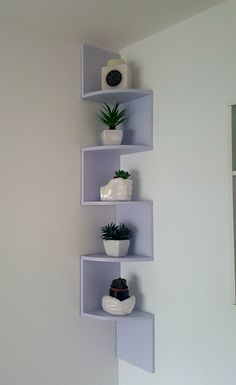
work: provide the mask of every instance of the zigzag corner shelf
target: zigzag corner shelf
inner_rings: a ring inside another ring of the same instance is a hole
[[[106,206],[114,206],[114,222],[124,222],[135,227],[137,236],[131,242],[128,256],[121,258],[111,258],[103,254],[85,255],[81,256],[81,315],[99,320],[116,322],[116,353],[117,357],[125,360],[134,365],[151,372],[155,372],[154,335],[154,315],[135,308],[131,315],[125,316],[113,316],[106,313],[102,310],[101,304],[102,296],[106,295],[111,281],[119,276],[121,271],[121,263],[144,263],[153,260],[153,210],[152,201],[107,202],[100,202],[99,187],[112,178],[114,171],[120,168],[120,155],[152,150],[153,137],[152,139],[153,125],[152,119],[153,95],[151,90],[124,89],[100,90],[101,68],[108,60],[120,56],[115,53],[85,44],[82,47],[82,89],[81,96],[84,100],[96,103],[112,103],[119,100],[129,113],[128,125],[124,132],[123,145],[113,146],[101,146],[85,147],[81,149],[81,165],[82,171],[81,190],[81,205],[102,206],[104,211]]]

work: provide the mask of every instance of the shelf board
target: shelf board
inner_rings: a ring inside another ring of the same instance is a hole
[[[232,176],[236,176],[236,171],[232,171]]]
[[[82,95],[82,99],[85,100],[93,102],[102,103],[106,102],[109,103],[113,103],[117,101],[121,102],[126,102],[140,98],[148,95],[152,95],[154,93],[150,90],[132,89],[111,89],[106,90],[101,90],[87,93]]]
[[[151,201],[83,201],[82,200],[81,205],[86,206],[90,206],[88,205],[95,206],[125,206],[144,205],[151,205],[154,203]]]
[[[128,255],[124,257],[110,257],[105,254],[90,254],[86,255],[82,255],[81,258],[84,260],[100,262],[140,262],[144,261],[145,262],[149,261],[153,261],[153,259],[152,257],[142,256],[132,255]]]
[[[101,309],[98,309],[84,313],[84,312],[80,314],[84,316],[97,319],[111,321],[118,321],[137,320],[151,319],[153,318],[153,314],[139,310],[140,309],[134,309],[132,313],[128,315],[122,316],[111,315],[105,312]]]
[[[110,152],[115,152],[119,155],[135,153],[140,152],[148,151],[152,150],[152,146],[144,145],[112,145],[106,146],[102,145],[104,146],[97,146],[83,147],[82,150],[84,152],[91,152],[89,151],[97,152],[101,151]]]

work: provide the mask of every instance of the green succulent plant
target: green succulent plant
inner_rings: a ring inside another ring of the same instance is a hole
[[[111,284],[111,288],[118,289],[128,289],[128,287],[126,279],[122,278],[116,278],[118,279],[114,279]]]
[[[132,175],[128,172],[123,170],[117,170],[119,171],[115,171],[115,174],[113,178],[120,178],[127,179]]]
[[[122,224],[117,225],[114,223],[112,222],[102,227],[101,230],[101,236],[103,240],[130,240],[133,234],[132,230],[126,226],[127,225],[120,223]]]
[[[105,103],[99,107],[101,107],[101,108],[97,115],[97,120],[101,123],[109,127],[109,129],[113,130],[117,129],[115,128],[126,119],[126,114],[127,110],[125,109],[120,109],[120,102],[116,102],[113,106],[110,107],[107,103]]]

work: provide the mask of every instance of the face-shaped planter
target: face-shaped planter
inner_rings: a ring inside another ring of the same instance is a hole
[[[100,197],[102,201],[108,201],[112,200],[117,201],[127,201],[131,200],[132,192],[132,179],[115,178],[111,180],[110,180],[107,185],[101,187],[100,190]]]

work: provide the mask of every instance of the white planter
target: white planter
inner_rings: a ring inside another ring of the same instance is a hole
[[[110,314],[115,315],[124,315],[131,314],[134,308],[136,300],[135,296],[131,296],[131,297],[126,299],[126,300],[121,301],[113,297],[107,295],[102,297],[102,306],[104,311]]]
[[[117,201],[127,201],[131,200],[132,192],[132,179],[114,178],[113,179],[109,181],[107,185],[100,187],[100,197],[102,201],[108,201],[112,200]]]
[[[103,242],[106,254],[109,256],[114,257],[122,257],[127,255],[130,243],[130,240],[103,240]]]
[[[103,130],[101,134],[101,141],[103,145],[120,145],[122,141],[123,135],[123,130],[115,129],[113,130],[109,129],[105,129],[107,130]]]

